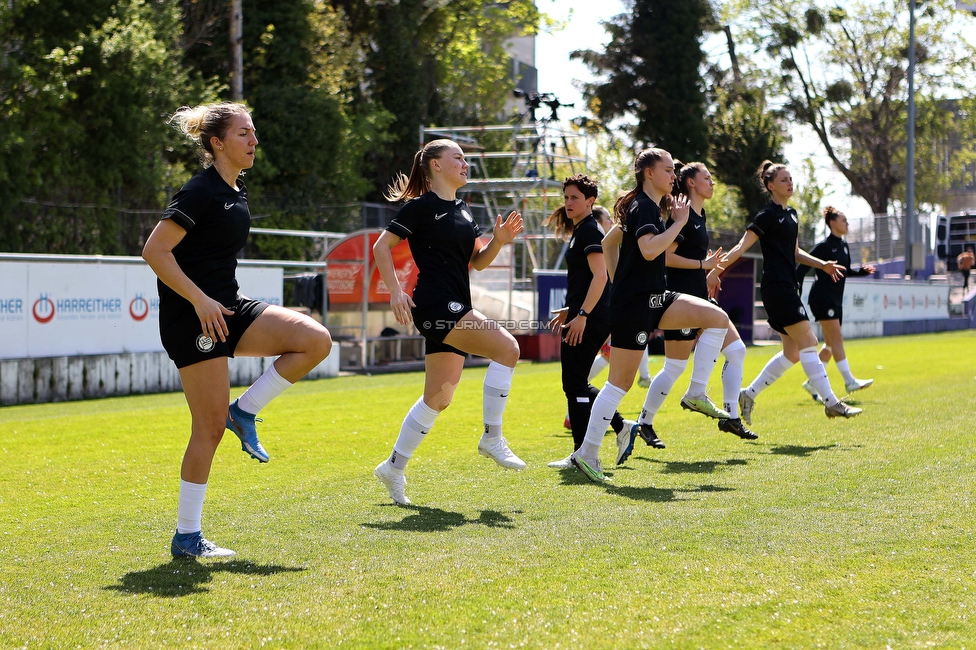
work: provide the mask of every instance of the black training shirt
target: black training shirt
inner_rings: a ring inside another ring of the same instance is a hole
[[[688,221],[680,232],[681,239],[673,254],[692,260],[703,260],[707,257],[709,240],[704,209],[700,215],[690,208]],[[701,269],[690,269],[667,267],[667,285],[670,290],[703,298],[707,298],[707,283],[706,278],[707,272]],[[668,218],[667,227],[673,225],[673,219]]]
[[[831,233],[826,239],[815,246],[809,253],[813,256],[825,261],[833,260],[845,268],[845,276],[836,282],[824,271],[816,269],[815,280],[810,292],[809,301],[838,305],[842,303],[846,277],[871,275],[864,268],[854,271],[851,267],[851,261],[848,244],[843,240]],[[812,268],[802,264],[798,273],[801,278]]]
[[[176,194],[162,216],[186,230],[186,234],[173,250],[173,255],[185,275],[208,296],[227,307],[234,306],[238,293],[238,284],[236,279],[237,255],[247,242],[250,222],[246,188],[241,180],[236,181],[241,189],[237,192],[222,179],[215,167],[211,166],[191,178]],[[176,301],[187,301],[158,279],[161,308]]]
[[[592,214],[585,217],[575,226],[565,258],[568,270],[567,277],[568,286],[566,300],[568,311],[567,322],[576,316],[582,307],[594,276],[588,262],[588,255],[595,253],[603,255],[601,242],[604,236]],[[591,318],[602,320],[609,320],[609,305],[610,285],[608,281],[598,302],[589,312]]]
[[[639,191],[629,208],[625,221],[622,225],[623,237],[611,292],[612,300],[619,304],[634,298],[663,293],[666,289],[665,272],[665,254],[659,255],[652,260],[645,259],[638,245],[639,238],[648,234],[659,235],[664,232],[665,227],[659,206],[642,191]]]
[[[797,286],[796,267],[796,249],[798,230],[798,220],[796,211],[791,207],[785,208],[771,201],[766,207],[757,214],[753,222],[747,229],[757,233],[760,242],[763,259],[763,272],[761,281],[762,285],[767,286],[779,284],[788,286],[795,290]]]
[[[418,278],[412,299],[419,309],[456,299],[467,305],[471,304],[468,266],[473,253],[477,238],[481,233],[466,204],[459,199],[449,201],[441,199],[434,192],[430,191],[407,202],[399,211],[386,230],[407,241],[418,270]]]

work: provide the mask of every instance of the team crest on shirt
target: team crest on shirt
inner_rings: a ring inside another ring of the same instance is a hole
[[[213,339],[205,334],[200,334],[196,339],[195,343],[197,348],[200,352],[207,353],[213,350],[215,344]]]
[[[467,221],[472,222],[473,222],[473,218],[471,214],[466,210],[462,209],[462,215]]]
[[[803,317],[805,318],[807,316],[805,310],[801,305],[799,308],[798,306],[798,314]]]
[[[684,328],[680,330],[680,331],[683,336],[687,336],[691,334],[692,330],[691,328]]]
[[[648,336],[647,333],[642,331],[637,334],[636,339],[637,343],[642,346],[646,344]]]
[[[575,243],[575,236],[573,236],[569,241],[569,248],[573,248],[573,247]]]
[[[828,316],[832,318],[835,314],[835,312],[833,309],[829,309],[827,313]]]
[[[791,217],[794,222],[794,223],[798,223],[798,218],[796,214],[792,213],[791,212]]]
[[[465,306],[463,304],[457,301],[452,301],[448,303],[448,307],[449,311],[456,314],[461,312]]]

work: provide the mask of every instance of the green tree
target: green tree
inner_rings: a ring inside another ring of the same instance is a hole
[[[817,181],[816,168],[812,159],[808,157],[794,171],[796,189],[793,202],[798,214],[799,224],[798,240],[801,248],[809,249],[815,244],[816,232],[816,226],[822,222],[822,203],[826,192]]]
[[[733,224],[735,230],[741,230],[769,200],[757,177],[758,168],[766,160],[781,161],[783,156],[782,149],[784,136],[780,120],[776,114],[770,110],[764,94],[760,89],[733,82],[727,88],[717,82],[713,87],[714,100],[710,124],[710,138],[712,154],[717,176],[724,183],[737,189],[740,216],[738,224]]]
[[[658,146],[668,150],[677,158],[686,161],[703,160],[708,155],[708,129],[705,122],[706,100],[700,71],[705,59],[701,46],[704,30],[713,24],[711,5],[707,0],[631,0],[628,4],[630,11],[616,16],[603,24],[612,37],[604,53],[590,50],[573,52],[571,58],[582,60],[595,73],[602,76],[603,80],[585,85],[585,94],[594,113],[605,122],[627,116],[636,116],[637,125],[627,129],[633,140],[641,146]]]
[[[785,102],[787,114],[814,130],[829,157],[851,184],[854,193],[864,198],[875,213],[886,213],[894,197],[900,193],[906,173],[905,146],[906,141],[908,13],[904,3],[894,0],[838,4],[805,0],[733,0],[725,5],[726,14],[747,40],[764,54],[753,65],[768,68],[767,60],[772,59],[778,69],[770,74]],[[961,32],[951,0],[929,0],[919,12],[916,57],[917,95],[922,103],[934,101],[960,90],[973,76],[976,53]],[[920,135],[936,136],[937,119],[920,130]],[[931,155],[934,148],[921,141],[916,149],[920,157]]]
[[[520,33],[533,33],[541,17],[532,0],[512,0],[502,3],[479,0],[460,0],[432,3],[427,0],[407,0],[379,3],[362,0],[332,0],[332,5],[342,10],[347,17],[351,33],[361,46],[366,67],[366,83],[359,94],[359,101],[371,100],[394,117],[387,130],[390,139],[387,145],[370,147],[364,153],[373,171],[372,197],[378,199],[396,173],[409,171],[418,143],[418,130],[421,125],[480,124],[496,121],[504,112],[505,100],[510,96],[515,83],[510,74],[510,59],[502,47],[505,40]]]
[[[0,10],[3,50],[0,65],[2,104],[0,108],[0,149],[6,154],[0,168],[0,237],[6,250],[65,252],[132,253],[140,247],[146,229],[165,198],[163,187],[184,173],[174,152],[180,147],[175,133],[165,125],[165,116],[182,100],[208,97],[207,85],[180,66],[181,25],[177,8],[171,4],[136,0],[54,0],[42,3],[8,3]]]

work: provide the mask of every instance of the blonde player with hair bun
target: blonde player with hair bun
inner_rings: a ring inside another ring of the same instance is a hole
[[[226,429],[232,430],[240,440],[243,451],[264,464],[270,458],[256,435],[256,414],[274,398],[317,366],[329,353],[333,342],[327,329],[306,315],[239,295],[236,275],[237,255],[247,242],[250,222],[247,189],[240,176],[253,165],[258,141],[251,116],[244,104],[220,103],[178,109],[171,121],[200,148],[203,170],[190,179],[176,194],[145,244],[143,256],[158,278],[161,342],[178,369],[191,416],[191,434],[182,462],[176,533],[170,547],[175,557],[232,557],[236,553],[204,539],[201,529],[202,510],[214,455]],[[257,381],[229,406],[228,356],[278,357]]]

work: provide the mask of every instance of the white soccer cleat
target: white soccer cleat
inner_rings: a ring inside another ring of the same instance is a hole
[[[374,475],[387,489],[390,497],[397,503],[401,505],[408,505],[412,502],[406,497],[405,493],[406,479],[404,473],[393,468],[388,459],[378,465],[374,471]]]
[[[748,393],[744,389],[740,391],[739,398],[739,404],[741,416],[746,422],[747,424],[752,425],[752,414],[755,404],[754,399],[748,395]]]
[[[636,421],[624,419],[623,422],[623,427],[620,432],[616,434],[617,448],[617,465],[621,465],[629,458],[633,451],[635,441],[639,427]]]
[[[828,418],[842,417],[847,418],[851,418],[859,415],[863,409],[852,407],[841,401],[838,401],[834,406],[825,406],[825,413]]]
[[[492,459],[499,465],[505,468],[521,470],[526,468],[527,464],[514,454],[509,447],[506,439],[502,436],[485,441],[483,438],[479,443],[478,452],[482,455]]]
[[[856,391],[864,389],[872,385],[874,380],[870,379],[861,380],[856,378],[851,382],[845,382],[845,389],[848,393],[852,393]]]
[[[548,467],[552,468],[561,469],[567,469],[573,467],[572,459],[572,455],[570,455],[563,459],[562,459],[548,463]]]
[[[819,403],[822,403],[823,401],[809,380],[803,382],[802,387],[805,390],[811,395],[813,399]]]

